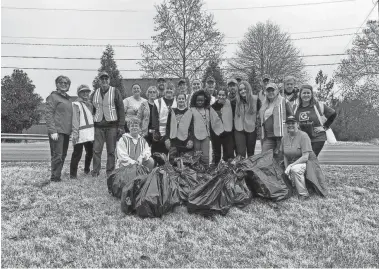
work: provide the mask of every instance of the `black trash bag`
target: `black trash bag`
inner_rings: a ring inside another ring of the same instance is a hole
[[[189,213],[197,213],[206,216],[210,216],[216,214],[226,215],[231,207],[232,205],[242,207],[248,204],[251,199],[251,193],[244,182],[243,178],[238,178],[237,174],[233,171],[233,167],[230,163],[226,163],[222,161],[213,173],[211,179],[201,184],[192,191],[190,192],[187,207]]]
[[[147,217],[160,217],[166,213],[172,211],[174,207],[180,204],[180,197],[178,183],[170,177],[175,176],[175,172],[172,166],[168,162],[167,157],[163,154],[157,154],[157,156],[166,163],[163,166],[155,168],[148,176],[141,190],[136,199],[135,211],[137,215],[144,218]]]
[[[145,175],[149,173],[149,169],[142,165],[135,164],[127,166],[122,166],[114,171],[108,178],[107,180],[108,192],[117,198],[121,198],[122,190],[126,183],[126,182],[134,180],[137,176]]]
[[[328,193],[327,188],[327,184],[326,179],[323,173],[318,160],[314,152],[310,152],[309,158],[306,164],[306,170],[305,177],[306,183],[308,190],[312,192],[312,191],[319,195],[323,197],[326,197]]]
[[[236,164],[238,168],[245,172],[246,176],[245,177],[246,183],[249,188],[252,192],[254,196],[270,199],[274,201],[280,201],[286,199],[290,197],[292,193],[291,189],[289,188],[290,184],[286,178],[284,171],[279,165],[275,159],[273,155],[273,151],[269,149],[269,151],[250,157],[241,161]]]
[[[136,200],[140,192],[148,177],[148,175],[142,175],[144,176],[139,176],[136,178],[132,180],[127,181],[125,185],[122,190],[121,201],[121,209],[124,213],[128,215],[134,213],[135,213]]]

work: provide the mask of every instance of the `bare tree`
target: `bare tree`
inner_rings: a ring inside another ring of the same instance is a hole
[[[348,55],[348,58],[343,60],[335,74],[335,80],[342,91],[342,95],[351,99],[358,98],[364,99],[376,107],[379,107],[379,24],[375,21],[369,21],[361,36],[357,35],[353,42],[353,47],[347,51]]]
[[[249,28],[243,40],[238,44],[238,48],[236,52],[236,56],[233,60],[229,62],[231,68],[246,74],[253,68],[260,79],[265,74],[269,75],[277,82],[281,82],[285,76],[290,75],[297,77],[300,80],[304,80],[307,75],[304,71],[304,65],[302,60],[300,57],[300,51],[293,45],[288,33],[282,32],[279,26],[268,20],[266,23],[259,23]]]
[[[215,29],[215,23],[212,15],[202,11],[203,4],[201,0],[166,0],[160,5],[156,6],[157,14],[154,19],[156,35],[152,37],[154,44],[141,44],[142,56],[143,60],[138,63],[145,72],[144,76],[149,77],[168,76],[193,78],[193,76],[197,76],[205,70],[206,64],[209,60],[213,60],[217,61],[221,56],[223,52],[223,35],[219,31]]]

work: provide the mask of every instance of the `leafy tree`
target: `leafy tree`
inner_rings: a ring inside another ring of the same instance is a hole
[[[221,69],[218,61],[209,61],[208,65],[204,72],[202,79],[202,82],[205,87],[207,77],[212,76],[213,76],[216,82],[216,90],[217,90],[222,87],[225,86],[225,82],[222,70]]]
[[[34,92],[35,86],[26,73],[19,69],[15,69],[11,76],[5,76],[1,81],[1,133],[22,133],[22,129],[28,129],[34,124],[38,123],[40,119],[40,115],[36,109],[42,104],[42,99],[40,95]]]
[[[253,94],[257,95],[260,89],[260,80],[258,78],[257,73],[254,67],[251,67],[247,72],[248,79],[247,79],[251,86],[253,91]]]
[[[119,71],[116,63],[114,59],[114,51],[111,45],[107,45],[107,46],[101,58],[101,66],[98,70],[98,72],[100,72],[104,71],[108,73],[110,77],[110,85],[120,90],[120,91],[124,97],[126,93],[122,83],[122,77]],[[100,88],[100,84],[97,76],[96,76],[93,81],[93,85],[94,89]]]
[[[335,107],[333,106],[335,105],[337,100],[334,95],[333,89],[334,85],[334,80],[332,79],[331,78],[328,82],[328,76],[323,74],[322,70],[320,70],[317,75],[315,79],[316,85],[317,83],[317,89],[316,87],[317,92],[315,94],[316,98],[321,101],[326,103],[329,106]]]
[[[367,101],[375,107],[379,107],[379,24],[375,21],[368,21],[366,27],[362,30],[362,34],[356,36],[353,42],[353,47],[347,51],[348,56],[347,59],[343,59],[336,72],[335,79],[342,91],[342,96],[348,96],[349,99],[363,99]]]
[[[223,34],[216,30],[213,15],[209,14],[202,10],[203,2],[200,0],[166,0],[161,4],[156,6],[157,14],[154,19],[156,35],[152,37],[154,44],[141,44],[142,56],[143,60],[138,63],[145,72],[144,76],[156,78],[160,76],[182,77],[186,77],[190,79],[204,71],[206,63],[210,60],[215,60],[219,59],[223,51]]]
[[[249,28],[243,40],[239,43],[235,58],[229,62],[231,68],[247,74],[253,67],[260,81],[264,74],[268,74],[275,82],[281,82],[285,76],[290,75],[297,77],[299,80],[303,80],[306,76],[304,69],[304,63],[300,57],[300,52],[293,44],[288,33],[282,32],[279,26],[268,20],[266,23],[259,23]]]

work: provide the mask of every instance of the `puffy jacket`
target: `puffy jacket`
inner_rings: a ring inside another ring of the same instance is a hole
[[[58,133],[66,134],[70,135],[72,130],[72,117],[73,113],[72,102],[67,94],[62,94],[57,91],[53,91],[47,98],[46,101],[45,116],[47,128],[49,134]]]

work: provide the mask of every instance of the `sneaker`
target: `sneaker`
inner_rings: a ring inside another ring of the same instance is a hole
[[[54,182],[60,182],[61,180],[61,178],[56,179],[58,178],[51,178],[51,181]]]
[[[92,177],[98,177],[99,176],[99,172],[92,171],[91,173]]]
[[[84,170],[84,174],[88,175],[90,172],[90,170]]]

